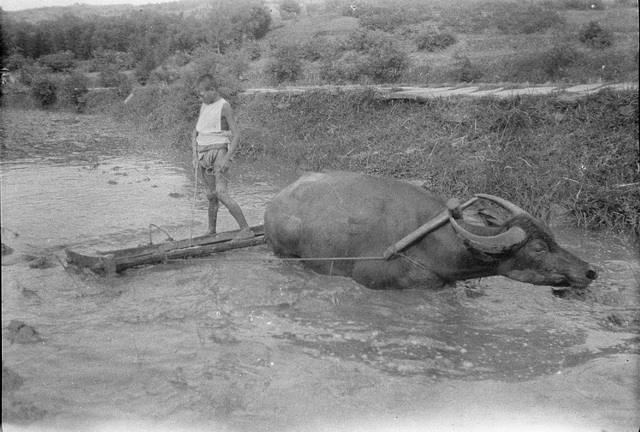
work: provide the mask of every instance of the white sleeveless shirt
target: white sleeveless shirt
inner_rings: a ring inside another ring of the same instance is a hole
[[[222,98],[211,104],[202,104],[197,124],[196,124],[198,151],[203,151],[211,149],[219,149],[226,148],[230,142],[231,131],[222,131],[222,109],[227,100]]]

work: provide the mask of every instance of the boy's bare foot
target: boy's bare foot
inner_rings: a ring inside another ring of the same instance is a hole
[[[241,229],[239,233],[230,241],[233,242],[237,242],[241,240],[252,238],[256,235],[253,232],[250,228],[243,228],[245,229]]]

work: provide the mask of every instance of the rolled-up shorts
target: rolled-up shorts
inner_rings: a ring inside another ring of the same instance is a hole
[[[200,154],[199,161],[199,167],[206,186],[213,191],[226,191],[228,182],[227,178],[220,172],[220,162],[227,152],[226,147],[221,149],[212,149]]]

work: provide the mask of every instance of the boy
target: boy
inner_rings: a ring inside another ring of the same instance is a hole
[[[197,82],[196,89],[199,97],[202,101],[199,118],[192,136],[192,145],[194,166],[197,166],[205,185],[206,196],[209,201],[208,212],[208,234],[216,234],[217,213],[220,201],[226,207],[240,226],[240,231],[233,241],[254,237],[253,233],[249,227],[240,207],[227,193],[227,187],[228,181],[224,174],[228,171],[232,159],[240,146],[240,132],[230,105],[219,93],[214,78],[208,74],[200,77]]]

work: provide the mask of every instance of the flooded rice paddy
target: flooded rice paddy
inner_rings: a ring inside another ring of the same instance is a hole
[[[347,279],[314,274],[295,263],[278,261],[265,245],[233,251],[198,260],[177,261],[129,270],[114,278],[103,278],[65,267],[65,248],[109,250],[162,241],[167,237],[151,223],[178,239],[204,233],[206,225],[206,200],[201,192],[194,201],[194,179],[187,162],[189,153],[155,151],[153,142],[104,117],[8,110],[5,115],[1,171],[3,242],[15,250],[2,258],[3,395],[2,412],[3,430],[213,430],[232,431],[525,430],[636,431],[640,423],[639,366],[639,306],[640,262],[631,245],[616,236],[555,228],[560,244],[597,266],[600,275],[588,293],[562,298],[553,295],[550,288],[530,286],[499,277],[470,281],[444,291],[379,292],[368,290]],[[230,191],[240,204],[250,224],[260,224],[267,201],[296,176],[270,165],[242,163],[233,168]],[[236,229],[234,220],[221,209],[220,230]]]

